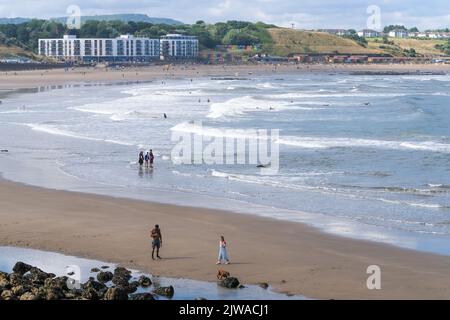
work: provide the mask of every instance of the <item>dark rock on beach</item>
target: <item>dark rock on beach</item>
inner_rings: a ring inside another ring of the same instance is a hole
[[[40,300],[40,297],[30,292],[27,292],[22,295],[21,296],[19,300],[25,301],[29,301]]]
[[[171,286],[167,287],[159,287],[157,288],[152,292],[160,296],[164,296],[169,298],[173,297],[174,293],[174,288]]]
[[[91,300],[99,300],[99,295],[97,291],[94,288],[90,287],[88,288],[82,292],[82,296],[84,299]]]
[[[82,285],[82,289],[85,290],[92,288],[93,289],[96,291],[98,291],[106,288],[106,285],[100,282],[96,281],[92,279],[88,280],[85,284]]]
[[[10,290],[4,290],[1,294],[0,296],[2,300],[8,300],[6,301],[13,300],[18,300],[17,296],[15,296],[13,292]]]
[[[139,286],[139,283],[136,281],[129,283],[128,285],[123,287],[123,289],[128,293],[126,294],[131,294],[136,292]]]
[[[51,278],[55,278],[53,277],[57,276],[51,273],[47,273],[35,267],[32,267],[29,272],[29,274],[25,275],[24,278],[26,277],[26,279],[30,281],[33,285],[43,285],[46,279]]]
[[[131,271],[128,270],[122,267],[117,267],[114,271],[113,277],[112,280],[113,283],[118,286],[125,287],[129,286],[129,281],[131,278]]]
[[[100,269],[98,268],[93,268],[92,267],[91,272],[94,273],[100,272]]]
[[[139,282],[140,286],[144,287],[148,287],[152,285],[152,283],[151,279],[143,275],[139,278]]]
[[[128,295],[125,291],[125,290],[119,287],[115,287],[117,288],[109,288],[106,293],[104,299],[107,300],[128,300]]]
[[[240,284],[238,279],[234,277],[229,277],[217,282],[219,283],[217,284],[219,285],[226,288],[233,289],[238,288]]]
[[[97,280],[103,283],[106,283],[112,280],[113,278],[113,273],[108,271],[104,272],[105,271],[102,271],[97,274]]]
[[[260,283],[258,284],[261,288],[265,289],[268,289],[269,286],[268,283]]]
[[[23,275],[28,272],[32,269],[32,266],[24,263],[22,262],[18,262],[14,265],[13,270],[13,272],[20,275]]]
[[[141,293],[137,294],[131,294],[129,299],[132,300],[138,301],[151,300],[155,300],[155,298],[152,294],[148,293]]]
[[[117,276],[127,278],[127,280],[131,279],[131,271],[130,271],[125,268],[121,267],[117,267],[114,271],[114,276]]]

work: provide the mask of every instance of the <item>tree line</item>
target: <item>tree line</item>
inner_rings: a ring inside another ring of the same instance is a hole
[[[144,22],[102,21],[90,20],[83,23],[80,29],[68,29],[66,25],[56,21],[35,19],[28,22],[17,24],[8,24],[0,25],[0,43],[4,44],[8,46],[15,45],[34,52],[38,52],[38,39],[43,38],[62,38],[63,35],[75,35],[81,38],[115,38],[122,34],[131,34],[137,36],[153,38],[157,38],[170,33],[176,33],[197,36],[199,40],[200,48],[203,49],[214,48],[218,45],[254,45],[259,44],[263,45],[272,43],[272,39],[267,29],[277,27],[260,22],[254,23],[242,21],[233,21],[221,22],[213,24],[207,24],[203,21],[198,21],[194,24],[190,25],[181,25],[153,24]]]

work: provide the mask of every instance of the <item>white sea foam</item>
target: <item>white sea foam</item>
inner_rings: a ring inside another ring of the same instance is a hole
[[[392,204],[401,205],[405,205],[414,207],[418,207],[430,209],[447,209],[450,207],[443,205],[439,204],[427,203],[420,203],[405,201],[396,200],[392,200],[384,199],[381,198],[377,200],[379,200],[383,202]]]
[[[257,84],[257,87],[261,88],[270,89],[276,88],[272,83],[268,82],[264,83],[261,83]]]
[[[330,93],[304,92],[292,92],[288,93],[267,95],[267,98],[276,99],[290,99],[313,98],[368,98],[379,97],[377,98],[390,97],[397,97],[406,96],[406,94],[400,93],[373,93],[351,92],[334,93]]]
[[[350,198],[358,199],[379,201],[395,205],[402,205],[432,209],[448,209],[450,206],[432,203],[425,203],[395,200],[366,196],[362,196],[354,193],[354,190],[346,190],[343,188],[337,188],[326,186],[319,186],[303,185],[291,183],[287,183],[281,180],[276,180],[271,177],[269,178],[265,176],[228,173],[215,170],[211,170],[211,176],[214,177],[226,179],[232,181],[262,185],[273,187],[295,190],[312,191],[343,196]]]
[[[242,115],[248,112],[265,111],[280,111],[292,108],[288,103],[280,101],[275,101],[259,99],[249,96],[244,96],[242,97],[234,98],[224,102],[211,104],[210,108],[210,112],[208,115],[209,118],[214,118],[214,119],[226,116],[230,117],[233,116]]]
[[[204,126],[199,125],[195,123],[189,122],[183,122],[171,128],[171,130],[177,132],[181,132],[195,134],[200,136],[209,137],[225,138],[244,139],[264,139],[264,137],[259,137],[256,129],[239,129],[223,128],[223,129]]]
[[[121,145],[129,146],[134,145],[129,143],[121,141],[91,137],[83,135],[59,128],[55,126],[38,124],[25,124],[30,128],[35,131],[41,132],[53,135],[68,137],[70,138],[86,140],[103,142]]]
[[[377,148],[397,150],[413,150],[435,152],[446,153],[450,153],[450,144],[448,144],[432,141],[395,141],[367,139],[324,137],[308,137],[286,136],[282,136],[274,142],[283,145],[308,149],[350,148]],[[197,125],[196,123],[183,122],[170,129],[173,131],[190,133],[209,137],[213,137],[253,139],[261,139],[256,133],[256,129],[252,130],[244,129],[222,129]]]
[[[432,141],[397,141],[379,140],[367,139],[345,138],[314,137],[281,137],[278,142],[284,145],[309,149],[324,149],[342,147],[350,147],[348,148],[356,147],[377,148],[399,150],[413,150],[446,153],[450,153],[450,144],[448,144]]]

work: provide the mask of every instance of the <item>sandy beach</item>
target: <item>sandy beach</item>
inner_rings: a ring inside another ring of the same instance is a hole
[[[326,73],[344,72],[450,72],[450,65],[437,64],[429,65],[409,64],[401,65],[397,64],[393,65],[304,65],[287,64],[275,65],[263,64],[261,65],[175,65],[167,66],[159,65],[144,67],[129,67],[122,70],[116,70],[105,68],[77,68],[67,71],[63,69],[39,70],[8,72],[0,72],[0,90],[10,90],[20,88],[30,88],[40,86],[47,86],[81,82],[113,82],[136,81],[150,81],[181,78],[190,78],[211,76],[238,77],[260,76],[278,74],[328,72]]]
[[[445,299],[450,298],[450,258],[415,252],[373,243],[342,238],[325,234],[304,225],[221,211],[166,205],[100,196],[49,190],[26,186],[6,181],[0,181],[0,244],[8,246],[29,247],[115,262],[159,275],[214,281],[217,270],[215,263],[218,245],[218,235],[223,234],[228,238],[230,255],[233,263],[224,268],[243,282],[253,284],[267,281],[276,291],[292,294],[299,294],[322,299],[392,299],[396,298]],[[159,223],[163,231],[162,261],[151,261],[149,231],[154,223]],[[382,271],[382,290],[368,290],[366,286],[366,270],[369,265],[379,265]]]
[[[222,267],[245,284],[269,283],[277,292],[303,295],[312,298],[327,299],[450,299],[450,257],[417,252],[366,241],[354,240],[327,234],[303,224],[262,218],[250,215],[216,210],[185,207],[71,192],[51,190],[28,186],[0,179],[0,245],[35,248],[116,263],[157,275],[209,281],[216,281],[219,235],[223,234],[228,242],[232,264]],[[0,90],[7,90],[82,82],[146,81],[174,78],[212,76],[254,76],[277,73],[283,74],[294,72],[410,71],[437,72],[450,70],[450,65],[418,65],[304,66],[284,65],[276,67],[266,66],[176,66],[168,70],[161,66],[157,66],[119,71],[89,69],[34,71],[0,74]],[[161,253],[164,259],[160,261],[151,261],[149,232],[154,224],[159,224],[163,230],[164,245]],[[382,290],[368,290],[366,269],[369,265],[380,266],[382,274]]]

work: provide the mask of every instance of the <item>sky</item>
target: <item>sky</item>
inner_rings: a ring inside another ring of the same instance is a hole
[[[193,23],[200,19],[208,23],[230,20],[261,21],[287,27],[293,26],[298,29],[345,28],[361,29],[369,27],[375,29],[379,26],[394,24],[400,24],[421,29],[429,29],[450,27],[450,0],[339,0],[241,0],[14,0],[0,0],[0,17],[33,17],[40,18],[59,17],[67,15],[67,8],[71,5],[77,5],[81,10],[81,15],[87,15],[121,13],[140,13],[155,17],[172,18],[187,23]],[[379,7],[374,11],[373,6]]]

